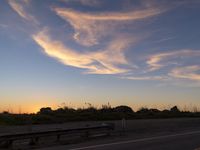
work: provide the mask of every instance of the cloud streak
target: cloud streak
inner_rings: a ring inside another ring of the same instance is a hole
[[[62,8],[57,8],[59,7],[55,8],[54,9],[58,15],[64,18],[77,18],[77,17],[81,19],[90,20],[110,21],[120,21],[137,20],[142,19],[154,16],[159,14],[162,12],[160,8],[149,8],[135,11],[125,12],[108,12],[92,13],[88,13],[76,11],[72,9]]]
[[[194,66],[187,66],[175,68],[168,74],[171,76],[177,78],[184,79],[195,80],[200,81],[200,73],[196,73],[199,71],[200,71],[200,66],[196,65],[192,65]]]
[[[165,81],[169,79],[168,77],[164,76],[127,76],[123,77],[120,78],[124,79],[133,80],[137,80],[141,81],[142,80],[143,81],[148,80],[152,80]]]
[[[158,15],[166,10],[164,8],[162,9],[158,7],[156,8],[152,7],[140,9],[132,11],[124,12],[101,12],[97,13],[93,12],[94,13],[76,11],[76,10],[65,8],[54,7],[53,9],[57,14],[59,16],[69,23],[73,27],[75,31],[74,35],[74,39],[80,44],[81,44],[85,46],[90,46],[97,45],[102,36],[103,37],[109,35],[109,33],[113,34],[113,30],[114,28],[116,33],[116,31],[117,25],[122,22],[141,20],[147,18]]]
[[[120,67],[117,66],[119,65],[127,65],[128,63],[125,57],[123,52],[126,47],[128,46],[127,39],[123,40],[119,40],[119,39],[114,40],[109,44],[105,50],[101,50],[94,52],[90,52],[80,53],[75,50],[68,47],[63,44],[62,42],[54,40],[51,39],[47,32],[47,30],[44,30],[33,36],[33,38],[36,42],[38,44],[42,47],[44,51],[47,55],[52,57],[55,58],[61,62],[66,65],[75,67],[80,68],[86,69],[88,70],[84,73],[97,74],[114,74],[123,73],[128,71],[127,69],[123,69]]]
[[[74,9],[64,8],[54,5],[54,7],[49,7],[55,14],[65,22],[69,23],[74,31],[73,34],[73,38],[78,44],[78,46],[82,46],[82,50],[81,52],[71,47],[64,42],[64,39],[61,40],[53,39],[48,30],[38,25],[38,22],[35,18],[36,16],[31,15],[27,10],[30,5],[30,0],[24,0],[18,1],[16,0],[8,0],[8,3],[15,12],[24,19],[37,26],[37,33],[32,36],[33,40],[40,46],[45,54],[57,60],[65,65],[83,69],[83,72],[89,74],[120,74],[119,77],[123,79],[136,80],[145,80],[168,81],[172,79],[183,79],[199,81],[200,76],[198,73],[199,67],[197,60],[191,64],[187,64],[187,61],[200,56],[200,51],[191,49],[171,50],[162,53],[158,53],[138,59],[133,63],[130,62],[126,56],[128,48],[136,43],[141,38],[131,29],[131,33],[127,30],[121,29],[131,24],[132,26],[137,21],[143,21],[159,15],[168,10],[160,5],[150,4],[145,1],[141,5],[136,7],[132,10],[114,12],[110,11],[104,12],[82,12]],[[94,3],[90,5],[90,0],[76,0],[76,3],[79,2],[83,5],[91,6],[94,5],[98,5],[97,1],[93,1]],[[175,37],[171,37],[169,38],[164,38],[158,41],[153,42],[163,42]],[[142,61],[141,67],[137,60]],[[135,55],[140,52],[134,52]],[[70,0],[62,0],[66,2]],[[136,69],[133,67],[137,65]],[[2,24],[0,27],[4,27]],[[41,23],[40,25],[45,23]]]
[[[35,19],[36,18],[28,13],[27,12],[25,9],[25,6],[29,5],[30,1],[28,0],[20,0],[22,1],[14,0],[8,0],[8,3],[13,10],[20,16],[26,20],[36,23],[37,23],[39,22]]]
[[[198,62],[187,62],[190,60],[194,58],[199,58],[200,56],[200,50],[195,50],[186,49],[182,50],[170,51],[168,52],[155,54],[150,56],[146,62],[147,66],[141,67],[135,72],[132,73],[132,75],[122,77],[123,79],[136,80],[153,80],[166,81],[170,82],[175,81],[177,82],[177,78],[180,82],[180,79],[191,80],[196,81],[200,81],[200,74],[198,73],[200,70],[200,65],[197,65]]]
[[[185,49],[185,50],[172,51],[163,53],[155,54],[149,57],[149,58],[146,63],[149,65],[149,69],[150,71],[154,71],[162,68],[170,64],[173,64],[177,62],[175,62],[168,61],[174,59],[175,61],[179,58],[183,59],[189,57],[200,56],[200,51],[194,50]]]
[[[181,61],[188,58],[200,56],[200,51],[194,50],[189,50],[189,49],[173,51],[151,55],[146,62],[150,71],[153,72],[162,68],[169,73],[165,74],[153,75],[147,75],[148,71],[146,72],[144,68],[142,69],[141,67],[137,68],[138,72],[136,73],[142,74],[139,76],[135,75],[127,76],[123,73],[133,72],[133,68],[129,67],[132,66],[125,56],[125,51],[130,45],[130,43],[134,42],[133,39],[123,37],[119,37],[114,39],[109,43],[107,45],[104,49],[100,49],[95,51],[89,51],[79,52],[65,45],[60,41],[52,39],[47,30],[45,29],[34,35],[33,34],[33,38],[37,44],[41,46],[43,50],[47,55],[56,59],[65,65],[80,68],[85,69],[84,73],[93,74],[123,74],[120,78],[124,79],[135,80],[151,80],[168,81],[172,79],[172,78],[179,79],[200,80],[200,75],[196,72],[200,70],[198,65],[186,66],[186,64],[181,64]]]
[[[92,7],[101,5],[101,1],[97,0],[61,0],[64,2],[68,2],[66,3],[70,2],[74,2],[79,3],[85,6],[91,6]]]

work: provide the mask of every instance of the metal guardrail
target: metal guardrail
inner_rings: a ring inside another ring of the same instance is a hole
[[[87,138],[98,132],[99,133],[105,134],[108,135],[110,134],[110,131],[114,130],[114,124],[103,124],[99,126],[84,127],[80,128],[67,129],[63,129],[48,131],[33,132],[27,133],[23,133],[4,135],[0,136],[0,147],[9,147],[13,145],[11,144],[15,141],[21,140],[25,140],[30,139],[30,143],[28,144],[37,144],[37,143],[41,137],[57,136],[57,141],[59,141],[60,137],[63,135],[74,134],[78,134]]]

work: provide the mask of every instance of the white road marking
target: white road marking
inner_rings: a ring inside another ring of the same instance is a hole
[[[162,139],[166,138],[179,136],[190,135],[200,133],[200,131],[192,131],[194,132],[189,132],[176,134],[166,135],[153,137],[140,139],[132,140],[123,141],[119,142],[108,143],[104,144],[94,145],[83,147],[77,148],[73,148],[69,150],[82,150],[92,148],[97,148],[102,147],[115,145],[126,144],[140,142],[153,140]]]

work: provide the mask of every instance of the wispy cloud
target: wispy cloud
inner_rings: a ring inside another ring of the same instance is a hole
[[[36,25],[38,32],[32,36],[33,40],[42,48],[45,54],[56,59],[65,65],[83,69],[83,72],[89,74],[120,74],[119,77],[123,79],[136,80],[148,80],[171,81],[174,79],[183,79],[199,81],[200,77],[198,73],[199,69],[199,65],[194,62],[190,64],[185,63],[185,59],[196,57],[200,57],[200,51],[191,49],[171,50],[161,53],[159,52],[155,54],[141,58],[142,64],[138,64],[137,59],[134,63],[129,61],[126,53],[130,45],[132,46],[132,51],[135,43],[141,39],[134,32],[128,33],[129,30],[121,30],[122,28],[131,24],[132,26],[137,21],[142,21],[140,23],[155,16],[159,15],[168,10],[169,9],[157,4],[159,1],[150,2],[146,1],[142,1],[140,6],[136,6],[131,10],[113,12],[111,10],[106,12],[102,11],[98,12],[82,11],[84,12],[68,8],[62,8],[58,5],[52,5],[55,7],[50,7],[57,16],[70,24],[73,30],[73,40],[77,42],[79,47],[81,45],[81,51],[75,49],[65,43],[64,39],[60,40],[51,37],[47,29],[42,30],[41,26]],[[8,0],[8,3],[17,14],[29,22],[33,22],[36,24],[38,21],[33,14],[27,13],[30,11],[27,11],[30,6],[30,0]],[[99,1],[83,0],[77,0],[74,2],[78,2],[82,5],[92,6],[99,5]],[[173,37],[164,37],[156,42],[162,42],[175,38]],[[62,0],[68,2],[71,0]],[[135,70],[134,66],[138,66]],[[2,24],[0,27],[4,27]],[[137,52],[133,53],[137,55]]]
[[[29,14],[25,9],[25,7],[29,5],[30,1],[28,0],[19,0],[21,1],[17,0],[8,0],[8,3],[15,12],[20,16],[25,19],[29,21],[31,21],[35,23],[39,23],[38,22],[35,18],[35,17]]]
[[[97,6],[101,5],[101,1],[97,0],[79,0],[81,4],[88,6]]]
[[[71,2],[76,2],[81,4],[85,6],[92,6],[92,7],[101,5],[102,1],[96,0],[61,0],[64,2],[68,2],[66,3]]]
[[[5,24],[0,24],[0,28],[7,28],[9,26]]]
[[[141,81],[148,80],[154,80],[165,81],[170,79],[166,76],[125,76],[120,78],[122,78],[122,79],[137,80],[143,80]]]
[[[200,81],[200,73],[197,72],[200,71],[200,66],[196,65],[192,65],[194,66],[187,66],[174,68],[169,74],[171,76],[177,78],[185,79],[194,80]]]
[[[72,9],[62,8],[57,8],[59,7],[53,9],[57,12],[57,14],[64,18],[77,18],[77,17],[81,19],[92,20],[109,21],[119,21],[136,20],[143,19],[145,18],[154,16],[159,14],[162,12],[164,12],[159,8],[150,8],[139,10],[127,12],[108,12],[90,13],[76,11]]]
[[[167,37],[157,40],[151,42],[153,43],[159,43],[168,41],[176,38],[176,36],[172,36],[171,37]]]
[[[149,69],[150,71],[154,71],[166,66],[170,64],[173,64],[178,63],[177,58],[190,57],[196,56],[200,56],[200,51],[194,50],[185,49],[185,50],[172,51],[163,53],[155,54],[149,57],[146,63],[149,65]],[[176,62],[169,61],[171,60],[174,59],[175,61]]]
[[[113,35],[112,29],[115,29],[115,33],[117,31],[116,29],[116,25],[121,22],[139,20],[151,17],[157,15],[161,13],[166,10],[164,8],[156,7],[149,7],[132,11],[122,12],[101,12],[97,13],[91,12],[93,13],[86,12],[82,12],[71,9],[55,7],[52,9],[62,18],[71,24],[75,31],[74,35],[74,39],[79,43],[85,46],[92,46],[98,44],[101,37],[107,35],[111,32]]]
[[[132,72],[132,74],[126,76],[120,77],[124,79],[135,80],[153,80],[166,81],[170,83],[174,82],[178,83],[179,80],[179,83],[181,79],[194,80],[199,81],[200,79],[200,74],[198,73],[200,70],[200,65],[197,65],[198,62],[193,62],[189,63],[188,60],[192,60],[191,59],[200,57],[200,51],[196,50],[184,49],[185,50],[180,50],[172,51],[172,50],[168,52],[155,54],[150,56],[148,60],[146,62],[147,66],[145,66],[138,68],[136,72]]]
[[[44,30],[33,36],[33,39],[42,47],[44,51],[47,55],[55,58],[61,62],[66,65],[80,68],[87,69],[86,73],[95,74],[115,74],[127,72],[128,70],[117,66],[119,65],[127,65],[128,63],[124,55],[124,48],[128,46],[127,39],[121,40],[117,39],[108,44],[107,48],[104,49],[106,50],[101,50],[94,52],[89,52],[81,53],[64,45],[62,42],[51,39],[47,32],[47,30]]]

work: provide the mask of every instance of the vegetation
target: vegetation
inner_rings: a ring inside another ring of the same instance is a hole
[[[168,109],[163,110],[144,108],[144,107],[135,112],[128,106],[120,105],[122,106],[112,107],[108,104],[109,105],[104,105],[103,104],[101,108],[96,108],[90,104],[87,108],[80,108],[76,109],[64,106],[54,110],[52,108],[48,107],[41,108],[40,111],[34,114],[13,114],[5,111],[0,114],[0,124],[9,125],[15,125],[36,124],[58,123],[62,123],[72,121],[87,121],[108,120],[119,120],[123,118],[128,119],[146,119],[150,118],[152,119],[161,118],[194,117],[200,117],[200,112],[196,111],[192,112],[186,111],[180,111],[177,106],[175,106],[168,110]]]

